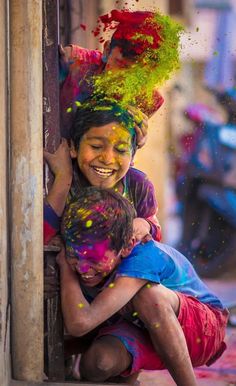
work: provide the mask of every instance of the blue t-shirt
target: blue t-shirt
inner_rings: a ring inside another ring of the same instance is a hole
[[[129,256],[123,259],[116,271],[116,276],[125,276],[144,279],[152,282],[161,284],[169,289],[193,296],[203,303],[205,303],[217,308],[223,309],[223,305],[220,301],[214,294],[210,292],[209,288],[204,284],[195,271],[192,265],[185,256],[170,246],[152,240],[144,244],[140,244],[136,245]]]

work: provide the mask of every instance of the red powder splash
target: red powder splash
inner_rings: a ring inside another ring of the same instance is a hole
[[[86,28],[86,25],[82,24],[80,24],[80,26],[85,32]]]
[[[102,29],[102,33],[103,32],[114,30],[113,37],[114,39],[121,40],[134,41],[134,48],[137,54],[141,54],[148,48],[152,49],[156,49],[161,45],[162,39],[160,35],[161,31],[161,27],[156,24],[153,19],[154,13],[147,11],[139,11],[131,12],[127,10],[118,10],[114,9],[108,14],[103,15],[99,18],[99,22],[102,22],[104,26]],[[101,33],[101,27],[98,25],[94,32],[95,37],[100,33]]]

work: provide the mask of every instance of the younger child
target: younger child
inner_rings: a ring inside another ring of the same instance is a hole
[[[75,336],[82,336],[108,320],[105,326],[101,326],[97,336],[88,350],[82,356],[80,364],[81,376],[90,381],[103,381],[117,375],[126,376],[136,373],[142,369],[154,370],[167,368],[178,386],[197,386],[192,366],[209,365],[221,356],[226,347],[224,340],[228,311],[224,309],[220,301],[199,278],[188,260],[176,250],[166,245],[151,240],[144,244],[137,243],[132,235],[132,225],[135,214],[133,207],[127,200],[113,190],[91,187],[80,191],[76,199],[67,206],[63,219],[62,230],[66,245],[66,260],[64,250],[59,254],[57,259],[60,269],[62,306],[65,324],[69,333]],[[109,325],[109,317],[123,315],[118,320]]]
[[[109,14],[100,16],[98,27],[94,32],[95,36],[102,34],[106,37],[105,31],[112,32],[111,41],[105,41],[103,53],[97,50],[90,50],[74,45],[68,46],[61,50],[61,69],[62,81],[60,96],[63,127],[65,134],[73,114],[67,114],[68,109],[74,111],[75,101],[83,102],[94,93],[103,92],[108,96],[119,97],[121,101],[138,107],[150,117],[163,104],[163,99],[156,88],[165,82],[179,65],[179,56],[178,51],[181,27],[167,15],[145,11],[112,10]],[[142,142],[142,132],[139,138]],[[101,37],[102,41],[106,40]]]
[[[68,195],[74,197],[78,195],[83,187],[90,186],[113,188],[129,199],[137,211],[137,217],[134,223],[135,234],[140,239],[150,231],[154,239],[160,240],[160,228],[156,217],[157,207],[153,185],[141,171],[130,167],[136,148],[135,122],[133,116],[117,104],[105,101],[98,102],[91,99],[77,110],[71,131],[72,145],[70,150],[65,139],[53,155],[45,151],[44,155],[55,177],[53,185],[48,194],[45,209],[45,242],[47,243],[60,230],[60,218],[64,209]],[[74,174],[72,168],[71,157],[74,161]]]

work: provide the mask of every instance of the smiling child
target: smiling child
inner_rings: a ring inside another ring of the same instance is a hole
[[[108,320],[107,324],[99,329],[97,336],[90,347],[82,356],[80,367],[81,376],[90,381],[103,381],[118,375],[127,376],[138,372],[142,369],[153,370],[167,368],[178,386],[197,386],[192,366],[209,365],[221,356],[226,347],[224,340],[228,311],[224,309],[220,301],[207,287],[197,275],[189,261],[180,253],[169,246],[150,240],[144,244],[137,242],[132,233],[132,224],[136,214],[130,202],[113,190],[92,187],[82,190],[75,200],[71,201],[65,211],[62,224],[62,232],[66,245],[66,255],[63,249],[57,259],[60,269],[62,306],[65,324],[70,334],[76,336],[83,336]],[[109,326],[109,317],[117,315],[118,319]]]
[[[90,100],[78,108],[71,130],[72,143],[70,149],[66,140],[63,140],[57,151],[53,154],[44,151],[44,156],[55,176],[53,184],[48,194],[45,206],[44,219],[45,240],[46,244],[60,230],[60,219],[66,204],[67,198],[76,197],[83,187],[94,186],[113,189],[119,192],[131,202],[137,212],[137,217],[134,222],[134,227],[137,237],[141,238],[150,232],[155,240],[160,240],[161,235],[159,223],[156,217],[157,205],[153,186],[145,174],[130,166],[137,147],[136,142],[135,121],[132,115],[118,104],[106,101]]]

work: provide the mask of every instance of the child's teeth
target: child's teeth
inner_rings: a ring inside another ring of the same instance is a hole
[[[113,172],[113,170],[112,169],[108,169],[98,168],[94,167],[94,170],[99,174],[105,176],[110,176]]]

